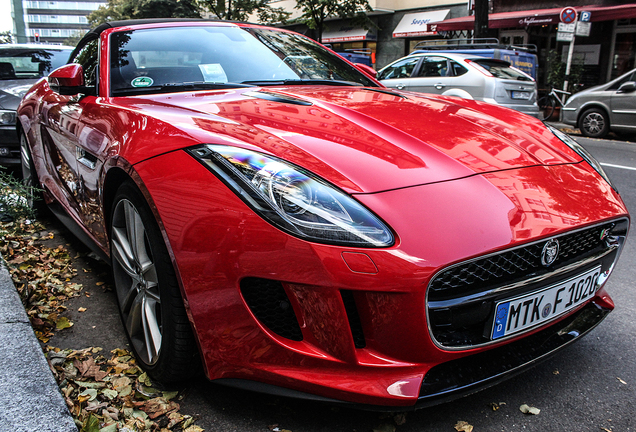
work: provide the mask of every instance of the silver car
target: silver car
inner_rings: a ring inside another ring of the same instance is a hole
[[[517,110],[539,118],[539,108],[537,104],[537,84],[531,76],[513,67],[505,61],[465,54],[437,53],[414,53],[392,63],[379,71],[377,77],[385,86],[397,89],[459,97],[489,102]]]
[[[571,96],[562,110],[562,122],[578,127],[584,136],[599,138],[606,136],[610,130],[619,133],[636,133],[636,69],[635,69],[605,84],[584,90]]]

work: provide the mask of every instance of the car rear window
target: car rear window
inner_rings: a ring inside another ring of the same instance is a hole
[[[0,49],[0,79],[30,79],[37,78],[48,75],[51,71],[65,64],[72,50],[68,49],[51,49],[9,48],[7,49]]]
[[[478,64],[491,73],[494,77],[504,79],[509,79],[521,81],[532,81],[532,78],[520,71],[509,66],[509,63],[501,61],[489,59],[472,59],[473,62]]]

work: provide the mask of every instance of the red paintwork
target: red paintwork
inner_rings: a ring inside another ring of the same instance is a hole
[[[52,85],[55,84],[60,86],[64,86],[75,87],[84,85],[84,78],[81,66],[77,64],[69,64],[59,68],[52,72],[49,76],[49,81]]]
[[[35,164],[49,199],[58,200],[105,252],[109,252],[104,204],[113,170],[123,170],[134,179],[152,204],[173,258],[209,378],[247,378],[342,400],[385,405],[409,405],[415,403],[422,378],[431,367],[479,350],[445,351],[434,345],[428,331],[424,309],[428,281],[442,266],[615,217],[628,215],[620,197],[578,156],[536,120],[517,112],[473,101],[409,94],[407,99],[362,88],[314,86],[272,87],[265,89],[313,102],[311,106],[288,105],[245,96],[247,89],[189,92],[140,97],[88,96],[78,100],[52,93],[45,79],[32,88],[19,109],[20,123],[30,141]],[[182,149],[200,143],[229,144],[275,155],[309,170],[347,192],[381,217],[395,231],[396,245],[385,249],[348,248],[311,243],[287,235],[257,216],[234,193]],[[304,340],[296,343],[271,333],[256,321],[240,296],[239,281],[246,276],[282,280],[302,325]],[[364,323],[367,348],[355,350],[339,290],[353,290]],[[108,95],[109,48],[101,49],[100,95]],[[75,161],[77,145],[99,157],[94,171]],[[611,307],[612,301],[602,289],[593,300]],[[109,29],[101,34],[102,45],[108,42]]]

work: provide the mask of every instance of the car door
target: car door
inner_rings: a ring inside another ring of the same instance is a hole
[[[418,68],[415,72],[414,77],[409,80],[409,90],[418,92],[438,94],[442,94],[449,85],[452,77],[452,72],[447,58],[442,56],[423,56],[420,64]]]
[[[623,87],[627,84],[635,82],[636,72],[624,82],[621,83],[621,87],[612,93],[610,102],[611,110],[611,116],[610,123],[612,127],[621,127],[635,129],[636,131],[636,91],[633,90],[631,85],[627,88]]]
[[[76,204],[80,212],[79,216],[86,229],[92,234],[99,243],[105,244],[107,234],[104,230],[104,216],[100,204],[101,200],[99,182],[100,174],[110,142],[108,135],[109,129],[108,116],[102,112],[103,106],[96,101],[99,96],[99,40],[95,39],[87,43],[77,55],[76,62],[82,65],[86,84],[94,89],[94,95],[83,97],[78,104],[80,115],[75,132],[75,152],[77,181]]]
[[[409,90],[411,78],[415,70],[416,71],[421,58],[420,56],[415,56],[413,57],[408,57],[397,61],[383,69],[382,69],[378,75],[378,80],[388,87],[400,90]]]
[[[42,127],[42,141],[47,155],[48,171],[54,174],[46,178],[44,184],[62,205],[66,207],[66,212],[72,216],[76,223],[83,224],[87,222],[86,202],[87,190],[90,186],[84,169],[87,157],[84,151],[81,142],[86,140],[86,129],[83,118],[85,110],[91,105],[95,105],[97,84],[98,39],[87,42],[81,49],[75,51],[71,62],[82,65],[84,73],[84,81],[88,93],[67,96],[52,92],[44,98],[43,102],[41,123]]]

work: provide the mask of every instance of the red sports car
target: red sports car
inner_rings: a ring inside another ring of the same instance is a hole
[[[85,35],[68,63],[33,86],[17,110],[25,180],[43,188],[46,204],[112,266],[123,323],[140,364],[158,381],[175,382],[193,375],[201,362],[209,379],[222,384],[298,397],[398,408],[425,406],[477,390],[516,373],[585,335],[612,310],[613,304],[604,287],[625,241],[630,219],[625,205],[598,163],[569,136],[517,111],[474,101],[389,90],[359,68],[306,37],[288,31],[238,22],[172,21],[108,22]]]

